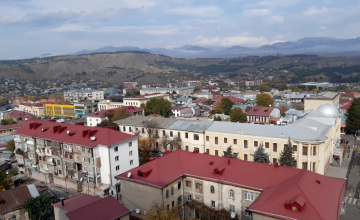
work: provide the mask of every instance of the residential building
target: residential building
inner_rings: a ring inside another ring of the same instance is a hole
[[[238,154],[238,159],[253,161],[253,155],[256,149],[262,144],[269,155],[270,161],[275,164],[280,159],[280,154],[288,143],[289,138],[292,141],[296,163],[294,166],[300,169],[306,169],[324,175],[329,165],[335,158],[339,158],[341,162],[343,149],[340,146],[340,135],[341,115],[338,109],[334,106],[326,103],[317,110],[313,110],[307,111],[293,123],[283,126],[265,125],[242,123],[220,122],[215,122],[205,130],[205,151],[212,155],[216,155],[220,156],[229,146],[232,146],[233,151]]]
[[[86,100],[103,100],[104,98],[104,92],[100,90],[82,89],[78,90],[70,90],[64,91],[64,100],[70,101],[72,103],[79,103]]]
[[[193,115],[193,112],[191,107],[172,107],[172,112],[174,117],[184,117],[184,115]]]
[[[122,84],[124,84],[124,88],[136,87],[138,84],[138,82],[134,81],[126,81]]]
[[[115,189],[117,182],[114,177],[119,174],[133,168],[139,166],[137,137],[110,129],[106,128],[91,128],[80,125],[58,123],[50,121],[37,121],[28,124],[17,129],[14,139],[16,148],[15,153],[19,166],[19,170],[35,179],[58,186],[76,191],[80,191],[87,194],[95,194],[100,196],[115,195],[119,189]]]
[[[34,183],[29,185],[23,186],[12,189],[7,190],[0,192],[0,218],[5,220],[28,220],[28,214],[23,205],[23,204],[28,197],[32,197],[34,198],[40,195]]]
[[[251,99],[256,99],[257,94],[259,94],[261,93],[257,91],[253,91],[249,90],[244,93],[244,98]]]
[[[142,89],[151,88],[163,87],[164,85],[160,83],[155,83],[151,84],[143,84],[141,87]]]
[[[180,149],[191,151],[198,149],[203,153],[204,151],[204,135],[205,131],[214,121],[192,121],[178,120],[169,118],[157,117],[137,116],[133,116],[114,122],[119,125],[119,131],[129,134],[136,134],[142,137],[149,137],[149,134],[155,138],[155,150],[164,152],[167,148],[171,150]]]
[[[139,87],[127,87],[122,89],[124,90],[122,91],[124,95],[127,94],[134,94],[135,92],[139,92],[141,88]]]
[[[23,103],[24,104],[20,104],[16,109],[29,113],[38,117],[44,117],[45,115],[44,110],[44,106],[43,104],[39,104]]]
[[[97,102],[85,101],[86,102],[78,103],[74,103],[74,113],[76,118],[82,118],[89,114],[96,112],[97,110],[98,103]]]
[[[229,84],[234,85],[240,85],[242,84],[248,87],[257,86],[261,84],[262,84],[262,80],[240,80],[238,81],[233,81]]]
[[[110,109],[108,110],[102,110],[100,111],[86,116],[87,120],[87,126],[94,127],[95,127],[107,118],[105,114],[106,113],[116,112],[116,109]],[[124,106],[121,108],[126,108],[131,114],[132,115],[144,115],[144,110],[141,108],[133,106]]]
[[[188,86],[190,87],[172,88],[145,88],[140,90],[140,94],[143,95],[155,93],[169,94],[173,94],[174,92],[179,95],[184,96],[191,95],[189,94],[193,93],[194,86]]]
[[[25,103],[29,102],[28,101],[28,99],[24,98],[16,98],[14,99],[13,99],[11,103],[13,104],[11,105],[19,105]]]
[[[198,86],[201,86],[201,81],[199,80],[187,80],[185,81],[187,84],[187,86],[196,86],[194,87]]]
[[[152,98],[163,98],[169,100],[170,100],[170,95],[166,94],[158,93],[152,93],[154,94],[150,94],[137,96],[124,97],[123,100],[123,106],[132,106],[141,107],[141,104],[145,104]]]
[[[0,137],[12,135],[12,134],[15,130],[23,125],[24,124],[10,124],[12,125],[8,125],[0,126]]]
[[[75,109],[74,105],[55,104],[44,104],[45,112],[45,116],[50,117],[63,117],[74,118],[75,116]]]
[[[175,100],[175,104],[178,106],[181,105],[190,104],[192,103],[192,99],[191,98],[183,97],[184,98],[179,98]]]
[[[333,86],[334,85],[328,82],[306,82],[308,83],[303,83],[300,85],[309,86],[316,86],[317,88],[321,87],[322,88],[328,88]]]
[[[318,94],[307,97],[304,100],[304,110],[316,109],[320,106],[324,104],[331,104],[335,106],[337,108],[339,108],[339,97],[340,97],[339,93],[326,91],[328,92],[326,92],[318,93]]]
[[[77,196],[52,204],[54,211],[54,220],[78,220],[82,219],[91,220],[130,220],[130,211],[126,208],[113,197],[111,196],[104,198],[86,194],[82,194]]]
[[[218,86],[219,84],[219,82],[211,81],[209,81],[209,85],[212,86]]]
[[[126,96],[112,96],[107,99],[108,100],[103,100],[98,102],[98,110],[105,110],[118,108],[122,106],[123,104],[123,98]]]
[[[174,207],[177,202],[184,206],[185,217],[198,218],[199,214],[187,205],[193,200],[201,202],[208,206],[218,210],[223,208],[238,215],[243,219],[263,220],[268,219],[309,219],[313,220],[334,219],[340,220],[340,216],[346,183],[346,179],[341,179],[324,176],[310,171],[274,165],[253,162],[223,157],[218,157],[200,153],[177,150],[158,158],[152,158],[148,163],[121,174],[116,177],[122,181],[121,201],[127,208],[135,210],[139,209],[140,216],[148,211],[154,202],[164,203],[170,209]]]
[[[179,88],[186,87],[187,85],[187,83],[185,82],[170,82],[172,83],[167,83],[167,87],[170,88]]]
[[[25,121],[32,121],[37,120],[39,119],[35,116],[29,113],[28,113],[21,111],[16,110],[12,110],[12,111],[8,113],[7,118],[12,118],[15,122],[19,123]]]
[[[213,94],[209,92],[202,92],[198,93],[197,95],[194,95],[198,98],[211,99],[213,98]]]
[[[248,123],[263,124],[275,124],[280,120],[281,114],[280,116],[280,111],[278,108],[270,107],[255,106],[249,110],[246,114],[247,114],[247,121]]]

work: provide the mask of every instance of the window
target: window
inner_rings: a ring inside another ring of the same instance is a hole
[[[116,156],[115,159],[115,161],[118,161],[119,160],[119,156]]]
[[[177,199],[177,200],[180,204],[182,201],[182,196],[179,196]]]
[[[296,152],[297,152],[297,145],[293,145],[293,151]]]
[[[116,171],[120,170],[119,169],[119,165],[116,166]]]
[[[209,141],[209,136],[206,136],[206,141]]]
[[[62,174],[62,170],[59,169],[58,172],[59,176],[60,175]]]
[[[187,140],[188,136],[188,133],[185,133],[185,137]]]
[[[124,126],[123,129],[124,132],[126,132],[126,126]]]
[[[218,142],[218,137],[215,137],[215,143],[217,146]]]
[[[213,195],[215,192],[215,190],[214,186],[212,186],[210,187],[210,191]]]
[[[233,144],[236,145],[237,145],[237,139],[233,139]]]
[[[180,132],[178,132],[178,139],[182,138],[181,137]]]
[[[209,154],[209,149],[206,149],[206,154]]]
[[[185,150],[188,151],[189,151],[189,146],[185,146]]]
[[[316,147],[313,147],[313,156],[316,156],[317,151],[316,153]]]
[[[227,143],[227,138],[224,138],[224,143]]]
[[[214,208],[215,208],[215,201],[213,200],[211,200],[211,207]]]
[[[174,132],[170,131],[170,137],[173,137],[173,133]]]
[[[248,141],[246,140],[244,140],[244,148],[248,148]]]
[[[251,218],[252,214],[253,213],[246,211],[245,211],[245,215],[246,216],[250,216]],[[248,208],[249,207],[245,207],[245,210]]]
[[[253,201],[254,199],[254,193],[253,192],[245,191],[244,195],[245,193],[245,200]]]
[[[85,152],[85,148],[83,146],[82,148],[82,152]]]
[[[181,181],[179,181],[178,184],[178,190],[181,189]]]
[[[265,142],[265,148],[269,148],[269,142]]]
[[[258,141],[254,141],[254,147],[258,147]]]
[[[172,185],[171,190],[171,195],[174,195],[174,187]]]
[[[231,189],[229,192],[229,198],[233,199],[234,197],[235,199],[235,194],[233,190]]]
[[[145,129],[143,127],[142,129],[142,133],[144,134],[145,133]]]
[[[130,128],[129,126],[129,132],[133,131],[132,130],[131,126]]]
[[[132,147],[132,142],[129,142],[129,147]]]
[[[166,198],[169,198],[169,190],[166,190]]]
[[[187,200],[190,201],[192,200],[192,195],[190,194],[188,194],[188,196]]]
[[[186,180],[186,187],[187,187],[191,188],[192,186],[192,181]]]
[[[232,212],[235,212],[235,206],[234,205],[230,205],[230,210],[228,211]]]
[[[302,155],[306,155],[305,156],[308,154],[308,147],[304,146],[303,147],[303,151]]]
[[[130,165],[133,165],[133,160],[130,160]]]
[[[132,156],[132,151],[129,151],[129,156]]]
[[[202,193],[203,193],[203,188],[201,183],[195,183],[195,187],[197,192]]]
[[[114,149],[115,153],[116,152],[118,151],[118,147],[116,146]]]
[[[273,158],[273,164],[275,165],[277,162],[277,158]]]
[[[218,150],[215,150],[215,156],[218,156]]]
[[[248,155],[246,154],[244,154],[244,161],[247,161],[248,159]]]
[[[303,162],[302,165],[302,169],[308,170],[307,169],[307,162]]]
[[[277,152],[277,143],[273,143],[273,152]]]
[[[194,134],[194,140],[199,140],[199,135],[198,134]]]
[[[163,130],[163,136],[166,136],[166,132],[167,131]]]

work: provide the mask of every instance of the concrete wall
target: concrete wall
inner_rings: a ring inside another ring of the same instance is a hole
[[[33,172],[31,174],[32,178],[33,178],[46,183],[50,183],[50,177],[49,179],[48,174]]]
[[[252,216],[252,220],[275,220],[278,218],[275,218],[259,214],[255,213],[252,213],[253,217]]]
[[[61,209],[57,207],[54,207],[54,216],[55,220],[69,220],[67,216],[66,215],[67,211]],[[64,202],[66,203],[66,199]]]
[[[20,209],[10,212],[4,214],[0,214],[0,218],[3,220],[9,220],[7,219],[11,220],[10,219],[12,220],[15,215],[16,217],[16,219],[19,220],[29,220],[28,214],[24,208],[23,208],[21,209]]]

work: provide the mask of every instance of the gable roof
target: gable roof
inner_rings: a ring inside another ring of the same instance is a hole
[[[52,204],[52,206],[66,211],[69,212],[76,210],[82,207],[95,202],[101,200],[101,198],[96,196],[92,196],[87,194],[82,194],[77,196],[64,200],[64,206],[62,206],[62,201]]]
[[[274,109],[274,107],[265,107],[259,106],[255,106],[247,112],[247,115],[252,116],[257,116],[268,117]]]
[[[249,208],[252,212],[265,213],[270,213],[277,218],[288,219],[292,218],[301,219],[338,219],[339,217],[344,190],[346,180],[328,177],[306,170],[285,167],[221,157],[189,152],[180,150],[176,150],[139,167],[133,169],[129,171],[133,174],[129,179],[127,176],[128,172],[118,175],[116,178],[150,186],[158,188],[163,188],[183,176],[192,177],[239,187],[246,188],[262,192],[258,198]],[[285,209],[285,201],[299,195],[303,196],[306,203],[303,212],[296,212]],[[137,176],[137,170],[152,169],[151,173],[146,177]],[[221,170],[221,175],[214,173]],[[320,185],[315,181],[320,179]]]
[[[136,136],[105,128],[93,127],[88,127],[81,125],[63,123],[59,123],[51,121],[40,121],[40,120],[25,125],[17,129],[14,133],[17,134],[49,140],[72,144],[86,147],[93,148],[99,145],[110,146],[117,143],[131,140],[137,137]],[[96,139],[92,139],[93,136]]]
[[[27,198],[32,196],[31,194],[28,186],[22,186],[20,187],[0,192],[0,199],[5,202],[4,203],[0,205],[0,214],[4,214],[13,211],[18,210],[23,208],[23,204],[24,202]],[[35,194],[34,195],[36,198]]]

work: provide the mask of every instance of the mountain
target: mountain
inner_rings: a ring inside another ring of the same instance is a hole
[[[209,51],[210,49],[203,47],[190,45],[186,45],[177,49],[184,50],[199,51]]]
[[[103,53],[108,52],[112,53],[122,51],[138,51],[151,52],[150,50],[146,49],[142,49],[138,47],[127,46],[119,47],[108,46],[93,50],[83,50],[70,55],[92,54],[90,53]]]

